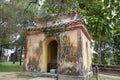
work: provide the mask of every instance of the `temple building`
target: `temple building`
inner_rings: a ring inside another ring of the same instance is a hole
[[[91,40],[92,38],[89,32],[86,27],[83,19],[81,14],[80,14],[75,11],[71,11],[69,15],[62,17],[59,19],[55,21],[48,22],[46,26],[41,26],[39,20],[36,21],[36,27],[31,27],[26,29],[25,34],[26,32],[26,49],[25,60],[25,64],[24,66],[26,71],[38,71],[41,73],[50,73],[53,69],[58,76],[58,80],[88,80],[89,76],[90,76],[92,71],[91,66],[92,62],[91,45]]]

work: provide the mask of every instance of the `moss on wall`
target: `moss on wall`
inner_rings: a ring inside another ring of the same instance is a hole
[[[59,74],[72,75],[77,75],[84,76],[88,71],[85,70],[84,54],[85,54],[83,43],[84,41],[81,39],[83,38],[82,34],[82,30],[78,28],[76,29],[71,28],[73,29],[65,29],[69,27],[70,26],[64,25],[63,26],[47,28],[39,30],[43,32],[41,32],[37,31],[37,33],[33,35],[30,31],[30,36],[27,36],[28,43],[27,44],[27,57],[26,55],[27,61],[27,66],[28,70],[32,71],[36,71],[45,72],[47,71],[47,66],[48,62],[47,60],[49,56],[47,51],[45,50],[47,50],[45,46],[47,44],[46,40],[50,41],[52,40],[48,40],[52,38],[57,41],[57,71]],[[35,43],[39,43],[39,46],[35,48],[36,47],[33,47]],[[88,42],[89,46],[91,45]]]

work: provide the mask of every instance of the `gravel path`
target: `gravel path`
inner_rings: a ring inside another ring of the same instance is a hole
[[[32,80],[58,80],[55,78],[49,78],[37,77],[38,78],[29,79]]]
[[[0,80],[56,80],[56,78],[48,78],[38,77],[34,78],[26,77],[22,76],[24,77],[20,76],[21,72],[0,72]],[[100,74],[98,75],[106,78],[106,80],[112,80],[113,78],[117,78],[119,80],[120,78],[120,76],[110,75],[104,74]]]
[[[117,79],[120,80],[120,73],[116,74],[114,73],[102,72],[98,75],[106,78],[110,79],[109,80],[113,79]]]
[[[25,77],[23,76],[24,77],[20,76],[21,72],[0,72],[0,80],[57,80],[54,78],[44,78],[42,77],[32,78]]]
[[[20,72],[0,72],[0,80],[30,80],[26,78],[19,77]]]
[[[105,74],[99,74],[99,76],[100,76],[110,79],[108,80],[114,79],[112,78],[119,79],[120,80],[120,76],[116,76]]]

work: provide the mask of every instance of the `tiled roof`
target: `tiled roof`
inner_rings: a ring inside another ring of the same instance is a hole
[[[77,15],[77,16],[70,18],[70,17],[67,19],[56,20],[56,22],[55,23],[51,22],[50,21],[49,25],[43,26],[38,25],[37,27],[29,27],[25,29],[27,34],[38,34],[42,32],[61,32],[65,31],[74,30],[77,28],[80,28],[89,39],[91,40],[92,38],[90,34],[85,25],[84,21],[82,17],[84,17],[80,14]]]
[[[84,26],[84,22],[81,18],[81,20],[78,19],[76,20],[64,23],[55,24],[41,27],[42,26],[38,27],[40,26],[36,27],[27,27],[26,30],[29,31],[34,31],[42,29],[51,28],[53,28],[65,25],[71,26],[70,25],[83,24]]]

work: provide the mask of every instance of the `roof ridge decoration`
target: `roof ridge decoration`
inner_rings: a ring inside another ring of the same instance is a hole
[[[54,21],[48,22],[47,25],[43,26],[40,24],[40,22],[35,23],[37,24],[36,27],[30,27],[26,28],[27,34],[38,34],[42,32],[59,32],[73,30],[77,28],[78,28],[82,29],[85,34],[88,35],[89,39],[91,39],[91,36],[88,30],[87,29],[87,28],[83,19],[83,15],[82,14],[77,12],[76,10],[72,10],[68,16],[66,17],[68,18],[64,18],[62,17],[61,19]]]
[[[85,25],[83,18],[83,15],[82,14],[77,12],[77,10],[71,10],[69,14],[67,15],[61,15],[60,19],[53,21],[46,22],[46,23],[47,24],[43,25],[42,24],[39,20],[39,19],[38,17],[35,21],[36,25],[36,27],[28,27],[25,29],[39,28],[52,27],[56,27],[60,25],[68,24],[73,23],[79,21],[83,22],[81,23]]]

